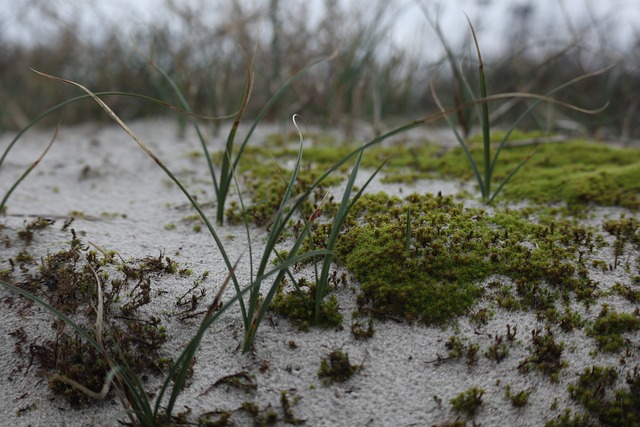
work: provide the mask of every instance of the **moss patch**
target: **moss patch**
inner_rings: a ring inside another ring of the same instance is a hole
[[[298,290],[290,292],[284,292],[283,288],[281,287],[270,305],[270,309],[279,314],[289,319],[302,330],[308,330],[313,323],[316,286],[307,282],[306,280],[302,279],[298,281]],[[320,303],[320,314],[318,326],[329,328],[339,328],[342,324],[343,317],[339,311],[339,307],[337,299],[334,295],[330,295]]]
[[[617,352],[631,344],[626,342],[622,334],[626,332],[632,332],[640,329],[640,316],[627,313],[619,313],[604,306],[601,311],[598,317],[587,331],[588,335],[593,337],[596,341],[599,349],[605,352]]]
[[[627,388],[616,389],[612,394],[611,390],[617,382],[618,374],[615,368],[594,366],[584,370],[576,383],[569,386],[569,393],[571,397],[587,409],[590,415],[597,419],[598,425],[609,426],[640,426],[640,372],[637,366],[626,378]]]
[[[619,148],[581,140],[532,145],[516,146],[519,140],[541,137],[539,133],[514,132],[508,141],[515,146],[507,146],[501,152],[493,174],[493,190],[525,158],[535,149],[535,153],[522,169],[518,171],[504,188],[499,198],[518,201],[527,200],[543,204],[563,202],[573,208],[585,207],[592,203],[605,206],[621,206],[635,210],[640,208],[640,150],[633,148]],[[449,149],[430,143],[410,144],[400,140],[389,146],[375,145],[366,150],[362,164],[363,168],[374,168],[387,159],[383,172],[385,181],[409,183],[421,178],[451,178],[466,181],[475,180],[469,161],[460,147]],[[289,144],[280,136],[274,136],[264,145],[246,147],[238,172],[250,194],[252,203],[248,210],[250,220],[258,225],[268,224],[281,199],[297,150],[293,138]],[[345,141],[326,135],[311,135],[312,144],[304,149],[303,164],[296,190],[299,194],[309,188],[310,184],[330,167],[361,146],[362,141]],[[345,177],[351,162],[347,162],[328,178],[315,196],[316,202],[323,197],[328,187],[341,181]],[[469,148],[482,173],[482,145],[472,139]],[[232,205],[226,213],[231,224],[242,221],[239,205]],[[313,212],[314,198],[305,203],[306,214]],[[503,134],[496,132],[491,136],[498,142]]]
[[[640,150],[633,148],[619,148],[581,140],[573,140],[559,143],[542,144],[535,146],[520,146],[506,147],[501,151],[493,176],[494,188],[524,159],[535,149],[535,153],[522,169],[518,171],[504,188],[500,197],[512,200],[529,200],[541,203],[565,202],[572,207],[593,203],[605,206],[622,206],[635,210],[640,207]],[[390,169],[401,168],[405,171],[394,170],[389,176],[395,181],[407,182],[407,177],[416,178],[441,177],[461,179],[465,181],[475,179],[469,161],[460,147],[439,154],[432,145],[403,149],[401,144],[399,152],[389,164]],[[482,171],[482,145],[471,143],[470,152]],[[509,141],[531,137],[528,133],[514,136]]]
[[[515,284],[514,307],[535,309],[541,312],[553,310],[556,299],[572,295],[588,304],[594,300],[596,285],[588,277],[581,253],[588,253],[601,243],[590,229],[565,219],[550,219],[535,223],[528,219],[528,212],[504,210],[492,215],[481,209],[465,209],[451,198],[428,195],[410,195],[404,200],[384,194],[364,195],[353,210],[358,219],[343,235],[338,244],[338,258],[361,284],[360,307],[371,312],[434,324],[444,324],[467,312],[484,292],[482,281],[493,275],[508,276]],[[406,207],[411,207],[412,217],[410,248],[406,250]]]
[[[358,365],[351,365],[348,354],[340,350],[333,350],[328,356],[321,359],[320,368],[318,372],[318,376],[323,382],[326,385],[336,382],[343,382],[349,379],[361,367]]]

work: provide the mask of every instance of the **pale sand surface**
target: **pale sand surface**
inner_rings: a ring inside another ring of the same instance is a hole
[[[242,322],[236,305],[209,329],[198,354],[193,377],[179,400],[178,410],[190,408],[194,416],[214,410],[235,410],[245,401],[256,402],[262,409],[270,405],[282,416],[280,393],[288,390],[295,415],[311,426],[427,426],[457,419],[449,400],[473,386],[484,389],[483,403],[474,420],[482,426],[539,426],[569,408],[578,409],[566,390],[584,368],[596,365],[617,366],[622,386],[625,372],[635,364],[619,365],[620,355],[597,353],[595,343],[583,330],[565,333],[555,328],[556,339],[565,343],[564,355],[569,366],[561,371],[556,385],[539,372],[519,373],[517,367],[530,353],[532,329],[545,327],[533,314],[495,309],[493,317],[482,327],[462,317],[455,328],[439,328],[374,320],[375,336],[369,340],[357,341],[350,332],[351,312],[356,309],[355,294],[357,282],[336,291],[344,318],[344,329],[299,331],[285,319],[265,320],[259,331],[254,354],[241,354]],[[163,253],[193,270],[195,276],[210,270],[207,286],[217,290],[228,273],[212,240],[205,230],[197,234],[183,219],[195,213],[177,188],[169,183],[163,172],[116,125],[64,126],[53,149],[9,201],[9,215],[0,219],[5,226],[0,235],[16,243],[8,247],[0,245],[0,269],[8,268],[8,259],[15,256],[22,246],[15,233],[36,216],[56,219],[55,225],[37,233],[29,249],[36,259],[69,247],[70,232],[61,230],[65,217],[73,210],[85,213],[71,225],[87,241],[117,252],[125,259],[138,259]],[[74,408],[48,390],[46,380],[35,365],[28,369],[28,349],[21,357],[15,352],[16,338],[10,334],[22,327],[30,340],[52,338],[52,317],[34,307],[19,313],[20,303],[9,304],[9,291],[2,289],[0,372],[0,425],[65,426],[108,425],[122,408],[114,396],[88,407]],[[134,122],[130,126],[172,170],[177,171],[200,201],[213,200],[204,159],[192,159],[186,154],[200,149],[191,130],[180,139],[175,121],[158,119]],[[180,321],[170,314],[173,302],[194,280],[164,275],[153,287],[166,292],[145,308],[161,316],[170,337],[164,351],[174,356],[198,327],[198,320]],[[446,356],[445,342],[453,335],[480,345],[481,354],[491,345],[496,335],[506,335],[507,323],[519,331],[507,357],[499,364],[480,354],[477,366],[466,366],[464,359],[434,363],[439,355]],[[14,178],[35,158],[54,131],[30,131],[14,149],[0,171],[0,195],[4,193]],[[321,358],[337,348],[349,353],[352,363],[362,364],[362,369],[344,383],[324,386],[317,376]],[[218,228],[231,259],[241,258],[237,273],[241,280],[249,278],[246,235],[243,226]],[[376,181],[369,191],[456,193],[463,187],[456,182],[422,181],[414,186],[384,185]],[[210,388],[220,378],[242,371],[256,376],[257,391],[247,392],[224,386]],[[620,311],[633,312],[636,307],[619,296],[607,296],[587,310],[581,304],[576,306],[586,319],[595,319],[604,303]],[[616,282],[631,284],[630,275],[620,268],[607,272],[592,269],[591,276],[604,290]],[[507,383],[516,391],[527,389],[532,391],[528,405],[517,410],[504,395]],[[618,218],[624,210],[597,208],[595,218]],[[292,131],[292,126],[262,128],[252,140],[260,143],[269,131]],[[254,250],[259,254],[264,230],[252,228]],[[250,419],[236,410],[236,425],[250,425]],[[147,383],[149,392],[157,392],[160,379],[151,377]],[[613,260],[610,246],[593,257]],[[638,333],[628,336],[636,353],[640,340]],[[226,135],[223,130],[211,150],[222,145]],[[1,137],[0,150],[7,146],[10,136]],[[166,224],[176,224],[176,229],[166,230]],[[466,204],[477,206],[477,201],[467,199]],[[298,346],[294,349],[287,344],[292,339]]]

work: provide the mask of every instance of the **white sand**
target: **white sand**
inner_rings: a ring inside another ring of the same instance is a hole
[[[618,367],[621,380],[634,363],[620,366],[619,355],[597,353],[594,341],[581,330],[566,334],[555,328],[556,339],[565,343],[564,357],[568,364],[555,384],[539,372],[519,373],[517,367],[530,353],[532,329],[545,327],[530,313],[496,310],[486,326],[476,327],[463,317],[455,328],[448,329],[375,321],[375,337],[357,342],[350,332],[351,313],[356,307],[353,284],[336,292],[345,318],[342,331],[314,329],[302,333],[283,319],[264,320],[258,333],[254,355],[241,354],[242,323],[237,306],[226,312],[207,334],[198,353],[194,376],[179,400],[178,412],[190,407],[193,416],[214,410],[237,410],[244,401],[256,402],[262,410],[271,404],[282,420],[281,391],[288,391],[296,417],[305,420],[308,426],[426,426],[465,417],[454,413],[449,400],[473,386],[484,389],[483,403],[474,420],[484,426],[540,426],[568,408],[578,409],[566,390],[584,368],[597,364]],[[195,277],[184,279],[164,275],[153,287],[168,292],[155,298],[148,309],[160,315],[170,338],[164,349],[174,356],[198,327],[198,320],[178,321],[170,314],[173,302],[205,269],[209,271],[207,303],[225,278],[226,269],[208,232],[194,233],[184,218],[195,213],[177,188],[169,183],[163,172],[115,125],[90,125],[62,128],[57,142],[34,174],[27,179],[9,202],[9,215],[1,219],[0,238],[8,237],[14,244],[0,247],[0,269],[8,268],[8,259],[18,253],[23,245],[15,235],[25,222],[37,216],[57,219],[55,225],[37,233],[29,250],[36,258],[68,248],[69,232],[60,231],[65,217],[73,210],[85,213],[71,225],[83,239],[119,253],[124,259],[138,259],[163,253],[192,269]],[[3,289],[0,328],[4,347],[0,353],[1,425],[80,426],[116,424],[112,417],[122,409],[115,397],[81,409],[70,407],[64,399],[51,393],[35,362],[29,369],[28,343],[21,357],[15,351],[17,339],[9,334],[22,327],[28,336],[26,343],[53,337],[51,316],[34,307],[19,313],[20,302],[9,303],[10,292]],[[132,122],[132,128],[172,170],[177,171],[200,201],[213,200],[204,159],[191,159],[186,154],[200,149],[191,131],[181,140],[173,119]],[[35,158],[51,137],[52,130],[28,132],[0,170],[0,195],[4,193],[16,176]],[[362,364],[362,369],[344,383],[324,386],[317,376],[321,358],[337,348],[349,353],[352,363]],[[249,276],[245,233],[242,227],[218,228],[232,261],[243,255],[237,274],[246,281]],[[477,366],[466,366],[464,359],[434,363],[439,355],[446,356],[445,342],[453,335],[481,346]],[[506,359],[498,364],[482,355],[497,334],[505,336],[507,323],[519,331]],[[210,387],[221,378],[245,370],[256,377],[257,391],[246,392],[225,386]],[[621,311],[632,312],[636,307],[617,296],[608,296],[589,310],[576,306],[586,319],[595,319],[603,302]],[[622,267],[610,272],[591,271],[592,278],[605,290],[615,282],[632,283]],[[456,193],[461,185],[444,181],[424,181],[404,191]],[[515,409],[505,396],[506,384],[516,391],[531,390],[528,405]],[[623,209],[597,209],[597,216],[617,218]],[[254,249],[260,252],[262,230],[252,229]],[[370,191],[398,191],[400,186],[375,184]],[[250,417],[235,411],[236,425],[251,425]],[[640,337],[637,333],[630,336],[636,364]],[[158,392],[158,378],[148,380],[149,392]],[[595,257],[612,260],[610,247]],[[6,147],[10,138],[5,135],[0,142],[0,151]],[[223,132],[216,140],[220,147],[227,135]],[[255,141],[273,129],[261,129]],[[176,224],[175,230],[165,230],[166,224]],[[294,350],[287,343],[292,340],[298,345]]]

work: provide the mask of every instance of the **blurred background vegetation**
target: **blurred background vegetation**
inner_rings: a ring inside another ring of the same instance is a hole
[[[478,63],[469,29],[465,24],[454,30],[460,37],[447,37],[436,4],[427,0],[412,2],[431,35],[416,46],[413,40],[405,45],[391,40],[389,35],[405,22],[398,17],[403,5],[393,1],[354,2],[334,0],[317,0],[313,9],[303,0],[266,0],[258,1],[226,0],[158,1],[165,19],[124,31],[117,19],[101,19],[99,2],[25,0],[19,3],[7,2],[15,9],[13,14],[2,13],[0,31],[0,126],[3,130],[20,128],[46,109],[81,92],[35,75],[30,68],[78,81],[93,90],[135,92],[179,104],[164,78],[148,64],[150,58],[173,77],[185,92],[193,110],[203,115],[226,115],[238,110],[245,84],[245,63],[242,50],[254,58],[255,83],[246,117],[254,115],[288,77],[318,59],[338,52],[334,59],[313,68],[294,84],[270,113],[270,120],[285,120],[297,111],[309,122],[351,130],[364,127],[376,133],[400,121],[438,112],[430,91],[430,81],[448,107],[458,103],[462,95],[452,67],[459,67],[470,85],[475,88]],[[483,46],[483,38],[492,28],[477,16],[469,15],[478,32],[480,48],[491,52],[484,57],[490,93],[524,91],[542,94],[579,75],[616,63],[611,71],[582,82],[557,95],[560,100],[588,108],[597,108],[610,101],[607,111],[591,117],[551,106],[541,106],[523,126],[548,131],[570,131],[598,138],[611,138],[625,142],[640,140],[640,31],[623,49],[609,37],[616,20],[587,14],[582,22],[571,21],[567,8],[558,7],[556,12],[564,23],[562,39],[535,21],[537,2],[532,1],[510,5],[503,15],[502,46],[498,52]],[[166,108],[129,97],[108,97],[107,102],[124,120],[169,113]],[[108,119],[92,101],[66,107],[43,123],[51,126],[61,119],[65,124]],[[41,27],[41,37],[23,44],[7,36],[10,21],[27,17]],[[509,123],[526,107],[526,101],[491,104],[493,121]],[[96,9],[93,23],[79,20],[74,4]],[[491,1],[477,0],[474,10]]]

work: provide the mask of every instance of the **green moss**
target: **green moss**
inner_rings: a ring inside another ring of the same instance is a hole
[[[504,188],[500,197],[512,200],[530,200],[541,203],[565,202],[570,205],[582,205],[593,203],[609,206],[624,206],[635,210],[640,207],[640,150],[633,148],[622,149],[590,142],[576,140],[557,143],[537,145],[535,153],[522,169],[518,171]],[[409,148],[401,146],[395,147],[396,153],[389,164],[388,176],[399,182],[406,182],[414,178],[435,177],[456,178],[465,181],[475,179],[467,158],[460,147],[441,153],[432,145]],[[494,187],[525,158],[534,150],[533,146],[507,147],[500,154],[494,173]],[[480,144],[472,144],[470,150],[475,160],[481,165],[482,149]],[[540,135],[513,135],[511,141],[521,137],[535,137]]]
[[[576,383],[569,386],[569,395],[586,409],[590,415],[596,418],[601,426],[640,426],[640,373],[638,367],[628,374],[626,380],[628,388],[624,389],[617,389],[612,394],[610,390],[616,383],[619,376],[615,368],[594,366],[584,370]]]
[[[536,153],[505,187],[500,197],[510,200],[528,200],[544,204],[563,202],[575,211],[591,203],[609,206],[622,206],[634,209],[640,208],[640,149],[620,149],[586,141],[574,140],[557,143],[541,144],[536,147]],[[243,186],[248,192],[251,203],[246,206],[249,220],[260,226],[268,225],[279,205],[290,171],[290,167],[297,155],[297,143],[289,137],[271,136],[267,145],[246,147],[238,171]],[[397,140],[393,145],[375,145],[366,150],[361,167],[372,168],[386,160],[383,180],[408,183],[420,178],[452,178],[467,181],[475,179],[467,158],[461,148],[447,149],[432,143],[410,144]],[[314,135],[312,145],[304,149],[303,162],[295,192],[300,194],[325,171],[360,146],[361,142],[344,141],[328,135]],[[494,188],[533,150],[532,146],[516,146],[503,148],[494,171]],[[329,176],[311,199],[303,203],[303,216],[310,215],[318,201],[323,197],[327,188],[344,180],[351,162],[346,162],[337,172]],[[238,204],[230,203],[226,215],[230,223],[239,224],[243,217]],[[541,133],[524,133],[515,131],[509,141],[541,137]],[[482,145],[471,142],[470,147],[471,154],[481,165]],[[222,153],[215,153],[213,157],[218,161]],[[495,132],[495,138],[501,138],[500,132]]]
[[[363,196],[353,210],[358,221],[352,221],[337,245],[337,260],[345,266],[361,284],[358,300],[361,309],[383,316],[399,317],[411,321],[417,320],[431,324],[444,324],[469,311],[485,290],[481,282],[491,275],[505,275],[515,282],[515,295],[505,287],[496,298],[511,309],[530,308],[542,312],[551,312],[559,296],[567,297],[573,293],[577,299],[590,303],[594,300],[596,286],[575,262],[580,250],[586,252],[595,245],[596,239],[590,229],[563,219],[550,223],[534,223],[528,219],[529,212],[501,210],[490,216],[482,209],[465,209],[451,198],[429,195],[410,195],[404,200],[381,193]],[[406,211],[409,206],[412,213],[410,251],[406,251]]]
[[[612,291],[616,293],[624,298],[630,302],[634,304],[640,302],[640,289],[634,289],[632,286],[626,285],[616,282],[612,288]]]
[[[565,332],[570,332],[577,328],[583,327],[584,322],[578,312],[572,311],[567,307],[565,307],[565,312],[558,317],[558,322],[561,329]]]
[[[509,348],[507,344],[504,340],[504,337],[500,335],[496,335],[492,344],[488,348],[485,352],[486,357],[499,363],[507,357],[509,353]]]
[[[591,202],[607,206],[616,205],[637,209],[639,205],[638,192],[640,188],[640,149],[621,149],[590,142],[576,140],[559,143],[537,145],[535,153],[521,170],[512,178],[504,189],[502,197],[514,200],[529,199],[540,203],[559,202],[565,201],[569,204],[583,204]],[[473,178],[471,169],[463,152],[459,147],[440,157],[437,169],[443,176],[456,177],[465,180]],[[530,146],[508,147],[501,151],[494,173],[494,179],[497,184],[524,159],[531,153],[534,147]],[[479,144],[472,145],[470,151],[477,162],[481,165],[482,149]]]
[[[373,326],[373,321],[370,319],[365,323],[356,317],[359,317],[357,316],[352,317],[351,330],[353,337],[357,340],[366,340],[373,337],[375,333]]]
[[[18,237],[24,241],[27,245],[31,243],[33,239],[35,230],[36,231],[42,230],[53,224],[54,221],[52,220],[42,218],[38,218],[26,224],[24,228],[18,232]]]
[[[557,382],[560,370],[567,366],[567,362],[561,358],[564,350],[564,344],[556,342],[554,336],[548,328],[545,335],[541,330],[532,330],[532,338],[531,355],[519,364],[518,369],[522,372],[526,373],[533,368],[549,376],[552,382]]]
[[[612,267],[615,268],[622,263],[622,258],[628,246],[634,248],[638,248],[640,244],[640,222],[634,217],[627,218],[623,215],[619,220],[608,220],[603,223],[603,230],[616,238],[613,245],[615,258]],[[629,266],[626,266],[628,271]]]
[[[205,427],[230,427],[234,425],[232,419],[232,413],[228,411],[221,411],[213,413],[208,413],[204,415],[200,416],[198,422],[200,426]]]
[[[353,374],[359,370],[360,366],[350,364],[348,353],[338,350],[334,350],[326,357],[321,359],[320,368],[318,372],[318,376],[323,382],[326,385],[336,382],[343,382],[349,379]]]
[[[484,394],[484,390],[476,387],[472,387],[456,396],[456,397],[450,400],[451,405],[456,412],[461,412],[468,416],[473,417],[483,402],[482,397]]]
[[[572,414],[570,410],[566,409],[564,413],[551,420],[550,420],[545,423],[545,427],[585,427],[596,426],[595,422],[586,414]]]
[[[240,408],[248,413],[253,419],[253,425],[257,427],[271,426],[277,424],[279,419],[276,411],[269,404],[266,408],[262,409],[254,402],[244,401]],[[231,425],[236,425],[232,423]]]
[[[313,323],[314,317],[315,291],[315,284],[308,283],[305,279],[301,279],[298,284],[298,289],[291,292],[284,292],[281,287],[271,303],[269,308],[275,312],[289,319],[302,330],[308,330]],[[342,315],[339,311],[339,305],[335,295],[330,295],[322,300],[320,307],[320,315],[318,326],[329,328],[336,328],[341,327],[343,319]]]
[[[248,192],[252,203],[246,206],[248,220],[259,226],[268,225],[279,207],[291,173],[290,162],[294,162],[297,156],[297,148],[272,147],[264,146],[251,146],[245,148],[242,159],[240,163],[238,176],[243,180],[242,185]],[[303,156],[303,163],[299,173],[294,191],[294,196],[302,194],[331,166],[353,149],[341,145],[339,149],[335,147],[313,147],[305,149]],[[314,210],[313,202],[319,202],[323,197],[328,186],[339,184],[345,177],[349,166],[347,163],[332,175],[326,178],[321,187],[317,188],[310,200],[305,201],[302,206],[303,216],[308,217]],[[241,223],[243,217],[240,206],[236,203],[231,203],[225,213],[228,220],[233,224]]]
[[[620,313],[610,309],[605,304],[602,309],[598,317],[587,330],[587,334],[595,339],[599,349],[605,352],[618,352],[626,346],[622,333],[636,331],[640,329],[640,318],[637,314]]]
[[[506,385],[505,392],[506,397],[510,400],[513,406],[517,408],[522,408],[528,404],[528,399],[531,393],[531,390],[523,390],[514,393],[511,389],[510,385]]]
[[[289,395],[287,391],[283,390],[280,395],[280,401],[284,415],[283,419],[284,423],[291,425],[301,425],[305,424],[305,420],[297,418],[293,410],[293,404],[297,403],[299,399],[298,397],[294,397],[293,402],[289,399]]]

